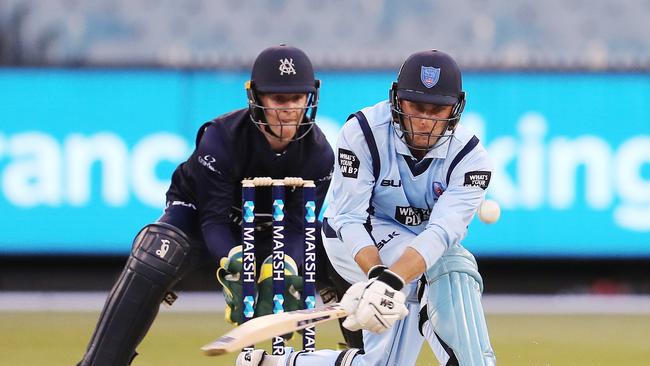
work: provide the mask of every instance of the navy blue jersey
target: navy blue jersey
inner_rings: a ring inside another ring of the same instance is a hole
[[[273,151],[265,137],[251,121],[248,109],[242,109],[221,116],[203,125],[197,135],[196,149],[187,160],[178,166],[172,177],[172,182],[167,194],[168,205],[174,202],[194,207],[199,213],[200,232],[211,253],[217,258],[227,255],[230,248],[241,243],[239,224],[241,217],[241,180],[254,177],[270,177],[274,178],[295,177],[314,180],[316,187],[316,212],[320,211],[330,182],[334,161],[334,154],[322,131],[316,126],[302,139],[291,142],[284,152],[278,154]],[[287,236],[300,235],[303,229],[302,190],[287,187],[285,203],[285,229]],[[256,221],[260,231],[270,231],[272,216],[271,187],[257,187],[255,198]]]

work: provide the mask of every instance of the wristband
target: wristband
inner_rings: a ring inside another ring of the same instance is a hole
[[[381,281],[387,284],[397,291],[399,291],[404,287],[405,283],[401,277],[395,273],[385,268],[382,273],[377,277],[377,281]]]

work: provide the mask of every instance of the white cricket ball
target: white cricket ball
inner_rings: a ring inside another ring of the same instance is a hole
[[[487,199],[482,202],[478,209],[478,213],[479,219],[483,222],[487,224],[491,224],[496,223],[499,219],[501,211],[500,207],[496,201]]]

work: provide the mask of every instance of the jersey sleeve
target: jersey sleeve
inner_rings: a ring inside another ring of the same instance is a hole
[[[369,216],[368,212],[375,182],[372,170],[372,158],[368,147],[357,120],[353,118],[346,123],[339,135],[335,153],[335,161],[331,189],[330,207],[327,215],[330,226],[336,231],[337,235],[346,245],[353,257],[364,247],[374,245],[374,241],[365,226]]]
[[[491,177],[492,166],[484,148],[479,144],[453,168],[447,188],[432,209],[426,229],[415,238],[409,245],[419,252],[425,260],[428,269],[433,265],[450,245],[460,242],[466,236],[467,228],[483,199]]]
[[[334,164],[335,162],[334,155],[331,148],[328,143],[326,151],[326,155],[322,157],[325,162],[316,173],[313,178],[316,188],[316,194],[315,201],[317,214],[321,211],[329,188],[331,184]]]
[[[195,183],[201,228],[205,242],[210,252],[217,258],[227,256],[229,249],[239,243],[230,229],[231,220],[229,216],[231,208],[230,204],[234,199],[233,195],[234,188],[237,183],[235,174],[232,170],[232,164],[228,164],[228,155],[224,148],[225,144],[221,143],[223,136],[218,136],[215,128],[207,128],[198,146],[194,157],[190,163]]]

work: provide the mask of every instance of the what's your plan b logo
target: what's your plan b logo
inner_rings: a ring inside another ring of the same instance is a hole
[[[395,215],[396,220],[404,225],[409,226],[418,226],[429,219],[431,211],[430,209],[426,209],[414,207],[406,207],[396,206]]]
[[[472,171],[466,173],[464,177],[464,186],[474,186],[479,187],[485,190],[489,185],[491,177],[491,171]]]
[[[340,170],[344,178],[345,177],[357,179],[360,165],[360,162],[357,156],[352,151],[342,148],[338,148],[338,161]]]

